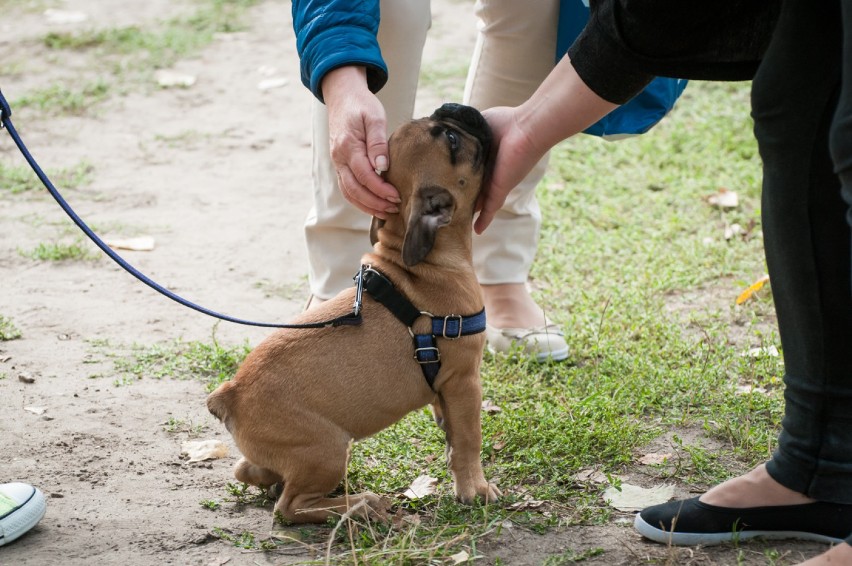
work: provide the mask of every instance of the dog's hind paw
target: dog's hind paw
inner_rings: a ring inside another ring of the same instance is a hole
[[[376,521],[383,522],[388,522],[389,518],[388,511],[393,503],[388,499],[369,492],[363,493],[349,497],[350,510],[356,515]]]

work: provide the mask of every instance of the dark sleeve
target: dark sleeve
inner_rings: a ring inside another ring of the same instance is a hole
[[[388,77],[386,65],[381,55],[377,37],[380,15],[378,0],[292,0],[293,23],[300,60],[301,80],[321,102],[322,100],[321,83],[324,75],[335,68],[347,65],[366,66],[368,86],[373,93],[377,92],[384,86]]]
[[[748,80],[752,78],[771,38],[780,8],[780,0],[591,0],[589,23],[568,51],[572,64],[585,83],[599,95],[611,102],[622,104],[637,94],[655,75],[700,80]]]

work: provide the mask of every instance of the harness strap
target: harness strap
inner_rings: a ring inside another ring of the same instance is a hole
[[[437,337],[453,340],[463,336],[484,332],[486,324],[484,308],[478,313],[466,316],[453,314],[441,317],[418,309],[403,295],[395,287],[385,276],[373,268],[363,266],[359,274],[364,289],[378,302],[387,308],[395,317],[406,325],[414,341],[414,358],[420,365],[425,378],[430,388],[434,389],[434,383],[441,366],[439,349],[437,343]],[[431,334],[415,334],[412,329],[413,323],[421,316],[429,316],[431,321]]]
[[[421,316],[420,310],[415,307],[409,300],[396,290],[394,286],[384,275],[369,266],[364,271],[363,276],[363,281],[364,289],[378,302],[382,304],[404,324],[408,327],[411,327],[416,319]]]

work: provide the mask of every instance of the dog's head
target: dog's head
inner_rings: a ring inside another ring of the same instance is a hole
[[[389,141],[390,165],[385,178],[399,190],[401,200],[400,217],[404,225],[402,252],[403,263],[410,267],[422,261],[434,247],[438,230],[451,224],[464,224],[463,230],[470,232],[474,209],[486,171],[492,143],[492,133],[486,121],[475,108],[458,104],[444,104],[430,116],[403,124],[392,135]],[[384,222],[374,218],[370,240],[374,243]]]

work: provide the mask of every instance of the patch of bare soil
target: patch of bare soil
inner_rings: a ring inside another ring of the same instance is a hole
[[[106,100],[80,115],[55,114],[32,107],[14,109],[14,122],[36,157],[49,172],[90,165],[89,181],[65,194],[82,217],[106,236],[153,236],[156,243],[153,252],[123,252],[129,261],[153,278],[194,301],[235,316],[265,321],[285,321],[301,309],[307,293],[302,224],[310,202],[310,95],[300,84],[288,2],[268,0],[250,9],[247,30],[221,36],[195,56],[178,61],[173,70],[198,78],[190,89],[165,89],[116,75],[90,52],[49,51],[40,40],[49,32],[140,25],[191,13],[196,6],[186,0],[129,0],[119,4],[86,0],[19,2],[5,1],[0,28],[1,88],[10,100],[60,82],[73,89],[105,77],[114,86]],[[0,190],[0,314],[13,320],[24,336],[0,344],[0,481],[22,480],[39,486],[48,497],[47,515],[31,533],[0,550],[0,565],[82,564],[276,564],[313,559],[322,548],[300,546],[268,553],[243,549],[214,535],[218,529],[237,534],[247,531],[264,538],[271,525],[270,509],[225,502],[215,511],[203,507],[202,501],[223,499],[237,453],[224,429],[207,413],[202,382],[145,378],[123,386],[110,354],[115,347],[169,343],[177,339],[209,341],[215,322],[159,296],[106,259],[57,262],[36,261],[23,255],[41,243],[76,241],[78,232],[44,191],[10,194]],[[767,564],[760,542],[738,548],[670,550],[641,540],[630,527],[627,513],[607,526],[561,528],[543,535],[509,527],[477,547],[487,564],[567,564],[583,558],[588,564]],[[424,68],[464,69],[475,31],[471,3],[433,0],[434,22]],[[221,439],[231,447],[228,458],[192,464],[181,458],[181,443],[197,437]],[[216,328],[216,338],[224,344],[257,343],[268,331],[225,323]],[[776,563],[789,563],[823,549],[818,544],[773,545],[788,554]],[[418,113],[427,114],[441,101],[440,85],[426,85],[418,102]],[[7,135],[0,133],[0,159],[7,168],[24,164]],[[87,14],[83,23],[51,23],[43,12],[50,8]],[[263,91],[257,84],[271,76],[287,84]]]

